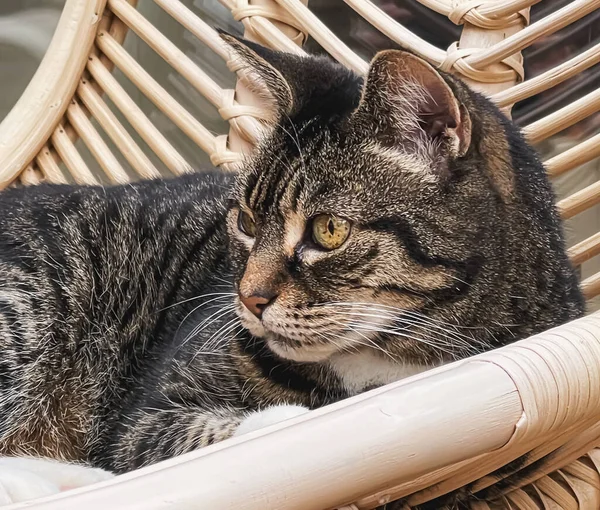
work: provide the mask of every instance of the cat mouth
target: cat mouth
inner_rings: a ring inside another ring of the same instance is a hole
[[[300,335],[295,331],[282,328],[276,320],[269,320],[269,316],[264,316],[260,319],[251,314],[240,304],[238,308],[238,314],[244,327],[255,337],[263,339],[270,351],[281,358],[297,362],[320,362],[328,359],[340,350],[340,345],[325,341],[317,340],[312,337]]]

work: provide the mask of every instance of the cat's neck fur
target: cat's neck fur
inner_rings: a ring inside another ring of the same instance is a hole
[[[268,374],[269,383],[273,385],[273,394],[278,398],[285,397],[292,398],[294,402],[300,401],[311,408],[335,401],[418,374],[434,366],[428,363],[400,362],[370,348],[365,348],[357,352],[336,354],[327,360],[319,363],[300,363],[282,359],[270,351],[260,339],[251,339],[242,334],[235,353],[245,355],[247,361],[244,365],[249,371],[243,375],[252,380],[261,381],[261,391],[265,392],[264,374]]]
[[[357,353],[342,353],[333,356],[327,363],[329,369],[335,373],[344,388],[351,396],[370,389],[391,383],[422,372],[432,367],[430,365],[407,362],[400,362],[372,349],[366,349]]]

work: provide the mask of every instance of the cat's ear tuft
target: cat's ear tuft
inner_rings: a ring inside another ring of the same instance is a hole
[[[218,30],[221,39],[225,41],[230,49],[233,57],[231,67],[246,83],[251,90],[268,103],[270,103],[277,117],[289,113],[293,105],[293,96],[290,86],[280,71],[270,64],[268,60],[276,57],[277,53],[264,47],[246,40]]]
[[[417,150],[425,148],[421,153],[427,153],[438,160],[463,156],[469,148],[471,139],[471,123],[468,111],[457,99],[450,87],[438,72],[427,62],[409,52],[398,50],[386,50],[377,54],[371,62],[360,105],[356,113],[363,125],[371,125],[376,136],[385,138],[392,143],[408,144]]]

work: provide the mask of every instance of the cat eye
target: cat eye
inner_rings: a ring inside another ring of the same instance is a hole
[[[326,250],[333,250],[342,246],[349,236],[351,225],[349,221],[332,215],[322,214],[315,217],[312,222],[312,238],[314,243]]]
[[[238,216],[238,227],[241,232],[250,237],[254,238],[256,235],[256,225],[254,219],[249,214],[242,210],[240,210]]]

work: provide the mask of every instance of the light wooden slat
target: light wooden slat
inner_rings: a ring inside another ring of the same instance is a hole
[[[584,295],[586,299],[590,299],[599,295],[600,293],[600,272],[599,272],[587,278],[581,282],[581,288]]]
[[[221,87],[168,39],[138,11],[124,0],[108,0],[109,6],[116,15],[160,56],[183,76],[205,97],[214,105],[218,107],[222,106],[222,91]]]
[[[19,177],[21,184],[28,186],[40,184],[42,181],[42,177],[38,170],[34,168],[32,164],[30,164],[22,171]]]
[[[600,62],[600,43],[586,51],[541,74],[512,87],[505,91],[495,94],[491,99],[500,107],[508,106],[551,88],[574,76]]]
[[[358,56],[345,44],[329,30],[327,26],[304,5],[298,0],[276,0],[300,25],[303,29],[313,37],[329,54],[339,62],[353,70],[361,75],[366,75],[368,68],[368,63]]]
[[[575,146],[545,161],[544,164],[550,176],[555,177],[586,163],[600,156],[600,133]]]
[[[469,16],[464,15],[464,25],[458,42],[450,45],[446,59],[439,67],[445,71],[458,73],[468,85],[475,90],[489,96],[514,86],[516,82],[524,77],[522,55],[516,53],[498,63],[494,63],[480,68],[475,68],[465,63],[465,58],[470,55],[476,54],[496,45],[522,30],[529,22],[528,9],[524,13],[513,16],[511,21],[505,20],[501,23],[491,23],[491,28],[481,29],[479,21],[475,15]],[[451,13],[453,18],[459,18],[467,7],[476,7],[470,3],[456,2],[456,12]],[[510,117],[510,109],[505,109],[504,114]]]
[[[83,103],[134,169],[140,176],[147,179],[160,177],[160,173],[122,125],[90,83],[85,79],[80,82],[77,92]]]
[[[130,178],[125,171],[86,115],[76,100],[73,100],[67,111],[67,117],[70,123],[75,129],[88,148],[90,152],[96,159],[111,181],[117,183],[126,183],[130,182]]]
[[[224,108],[231,109],[237,107],[249,113],[254,111],[259,115],[259,108],[243,107],[232,100],[231,104],[225,101],[225,95],[223,89],[209,76],[136,10],[124,0],[109,0],[109,5],[115,14],[124,22],[159,55],[179,73],[197,90],[220,110]],[[243,131],[244,138],[254,143],[258,141],[257,137],[261,130],[257,120],[247,115],[236,117],[237,126]]]
[[[298,55],[304,55],[305,53],[301,46],[303,40],[303,36],[295,37],[289,36],[267,17],[263,15],[256,15],[256,10],[254,10],[251,16],[247,9],[253,9],[257,7],[264,9],[264,5],[258,6],[242,5],[240,6],[237,0],[218,0],[224,5],[231,10],[235,19],[240,19],[245,28],[245,36],[251,40],[258,42],[268,47],[281,51],[289,52]],[[273,15],[274,20],[281,21],[281,16]],[[287,19],[281,22],[286,23]]]
[[[485,2],[477,7],[477,12],[484,16],[495,17],[502,18],[518,12],[534,5],[542,1],[543,0],[503,0],[495,2]]]
[[[426,41],[415,35],[409,30],[405,28],[369,0],[344,0],[352,9],[392,40],[421,56],[423,58],[433,63],[438,65],[442,63],[446,56],[446,52],[434,46]]]
[[[525,127],[523,132],[530,143],[534,144],[547,138],[567,128],[594,113],[600,110],[600,87],[568,105]]]
[[[79,184],[99,184],[97,179],[90,170],[65,131],[62,123],[58,125],[51,138],[54,147],[74,179]]]
[[[140,136],[172,172],[177,175],[193,172],[192,167],[170,143],[154,125],[103,64],[99,58],[94,55],[89,58],[88,69],[95,80]]]
[[[241,20],[244,25],[244,37],[249,40],[261,43],[266,46],[277,49],[288,49],[290,45],[297,49],[291,53],[301,54],[301,46],[308,36],[296,23],[294,19],[286,15],[282,8],[273,0],[261,0],[260,5],[251,5],[240,2],[233,6],[232,13],[235,19]],[[230,70],[239,74],[231,98],[245,105],[264,108],[265,104],[260,93],[253,84],[253,79],[241,65],[239,59],[231,52],[226,61]],[[230,123],[230,127],[226,142],[229,149],[241,154],[251,154],[253,150],[253,145],[250,140],[246,140],[234,121]],[[279,43],[280,39],[286,42],[282,47]],[[241,165],[230,165],[232,170]],[[261,26],[256,26],[258,21]],[[226,141],[221,138],[221,143]],[[302,0],[305,4],[308,0]],[[225,116],[230,115],[226,111]]]
[[[55,160],[55,155],[53,155],[48,145],[42,147],[35,160],[42,173],[47,181],[53,183],[64,184],[68,182]]]
[[[558,209],[561,215],[565,219],[570,218],[592,207],[600,202],[600,181],[592,184],[564,199],[560,200],[557,204]]]
[[[206,45],[224,60],[229,60],[229,51],[225,44],[216,31],[199,17],[179,0],[154,0],[154,3],[161,7],[167,13],[190,32],[200,41]]]
[[[98,27],[98,31],[108,31],[113,38],[122,45],[129,28],[117,17],[109,9],[105,9],[103,13],[102,20]],[[113,64],[105,56],[99,55],[102,62],[111,73],[113,70]],[[127,0],[133,7],[137,7],[138,0]]]
[[[483,2],[476,4],[472,4],[474,8],[480,15],[484,16],[501,18],[506,17],[525,9],[541,1],[542,0],[506,0],[494,2]],[[448,16],[457,5],[455,1],[433,0],[416,0],[421,4],[441,14]]]
[[[215,137],[143,69],[131,55],[109,35],[105,32],[99,32],[97,40],[97,44],[99,48],[139,89],[153,103],[177,126],[193,141],[203,150],[210,155],[215,153]]]
[[[569,25],[600,7],[600,0],[574,0],[567,5],[500,42],[487,49],[466,57],[463,62],[476,68],[483,68],[490,64],[498,62],[517,52],[522,50],[541,37],[549,35]]]
[[[50,45],[34,76],[16,104],[0,125],[0,188],[5,186],[33,159],[50,137],[63,115],[76,88],[78,79],[85,66],[89,52],[93,42],[99,18],[97,14],[103,11],[106,0],[67,0]]]
[[[577,266],[582,264],[600,253],[600,232],[599,232],[568,249],[568,254],[573,264]]]

